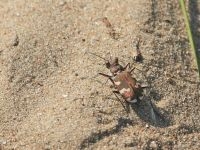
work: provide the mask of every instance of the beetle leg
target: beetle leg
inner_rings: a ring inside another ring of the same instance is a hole
[[[108,78],[115,86],[114,80],[113,82],[112,76],[106,74],[100,73],[99,74],[101,75]]]
[[[119,95],[120,94],[119,91],[113,91],[114,95],[116,96],[118,100],[124,108],[125,110],[125,107],[123,103],[117,95],[118,94]]]
[[[131,73],[136,69],[134,68],[136,67],[132,68],[129,72]]]
[[[112,76],[102,73],[98,73],[101,75],[108,78],[112,78]]]
[[[127,111],[127,108],[117,95],[120,95],[119,91],[113,91],[114,95],[116,96],[118,100],[121,104],[126,112],[128,113],[130,111]],[[125,102],[127,102],[126,99]]]
[[[102,73],[99,73],[99,74],[108,78],[111,78],[112,76]]]
[[[126,70],[127,68],[128,67],[130,71],[129,70],[130,74],[133,70],[134,72],[135,67],[133,68],[132,69],[129,62],[123,69]]]
[[[130,63],[129,63],[122,69],[126,70],[128,66],[130,69]]]

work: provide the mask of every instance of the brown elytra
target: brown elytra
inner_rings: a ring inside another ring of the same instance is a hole
[[[115,86],[115,87],[126,101],[131,102],[135,102],[137,101],[137,97],[135,93],[136,90],[138,90],[138,87],[135,87],[136,83],[136,79],[132,77],[130,72],[126,71],[122,71],[122,72],[116,75],[113,79]]]

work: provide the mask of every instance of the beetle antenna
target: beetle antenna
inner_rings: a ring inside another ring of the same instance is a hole
[[[104,58],[94,53],[90,52],[87,53],[89,53],[102,59],[106,61],[109,61]]]

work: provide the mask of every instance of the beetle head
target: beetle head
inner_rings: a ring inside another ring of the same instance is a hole
[[[106,67],[110,70],[113,75],[116,75],[117,73],[122,71],[123,69],[123,67],[118,63],[118,59],[116,56],[114,59],[110,61],[106,61]]]
[[[118,61],[118,57],[116,57],[113,59],[112,59],[109,61],[106,59],[94,53],[90,52],[87,52],[98,57],[104,60],[105,60],[105,64],[107,69],[109,69],[112,74],[115,75],[116,75],[120,72],[124,70],[124,68],[120,65]]]

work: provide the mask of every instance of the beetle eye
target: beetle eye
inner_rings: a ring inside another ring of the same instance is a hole
[[[106,64],[105,64],[108,69],[110,68],[110,62],[107,61]]]
[[[116,56],[111,62],[112,65],[118,65],[118,58]]]
[[[115,57],[114,61],[117,65],[118,63],[118,57]]]

